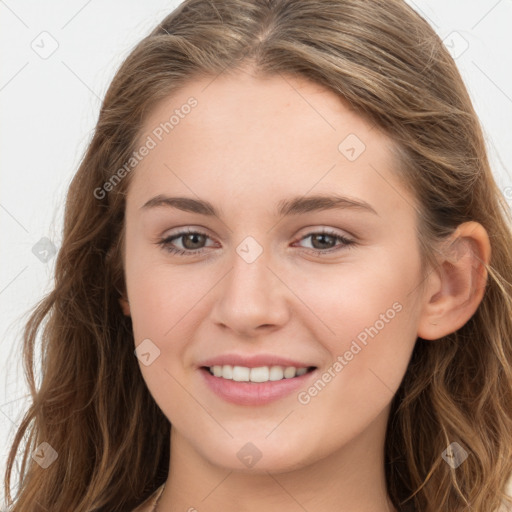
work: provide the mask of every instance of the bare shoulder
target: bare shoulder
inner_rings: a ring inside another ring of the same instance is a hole
[[[132,512],[151,512],[153,511],[157,501],[161,494],[165,485],[163,484],[150,496],[142,503],[134,509],[133,508]]]

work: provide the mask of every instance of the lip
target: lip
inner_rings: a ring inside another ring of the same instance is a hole
[[[212,358],[208,359],[198,364],[198,368],[205,367],[211,367],[217,365],[224,366],[222,365],[241,366],[252,368],[264,366],[281,366],[285,367],[293,366],[298,368],[318,366],[309,362],[301,362],[272,354],[258,354],[252,355],[230,354],[225,354]]]
[[[270,381],[261,383],[245,382],[239,382],[214,376],[205,368],[200,368],[199,372],[210,390],[223,400],[238,405],[255,406],[267,404],[285,397],[301,388],[306,386],[306,382],[318,373],[318,368],[297,377],[275,381]]]

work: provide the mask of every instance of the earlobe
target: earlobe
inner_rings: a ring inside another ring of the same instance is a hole
[[[487,281],[487,271],[484,265],[489,264],[491,251],[489,238],[485,229],[482,225],[476,222],[467,222],[460,225],[441,250],[438,260],[438,266],[430,273],[428,285],[425,289],[424,304],[418,327],[418,336],[424,339],[431,340],[438,339],[455,331],[467,323],[476,311],[483,298]]]
[[[130,316],[131,312],[130,313],[130,308],[129,303],[127,299],[123,297],[119,299],[119,303],[125,316]]]

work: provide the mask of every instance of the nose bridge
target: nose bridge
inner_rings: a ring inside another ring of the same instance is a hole
[[[231,271],[226,275],[222,289],[217,299],[214,318],[216,322],[232,328],[235,332],[244,332],[253,330],[261,326],[276,326],[285,322],[287,317],[285,292],[279,280],[270,269],[271,262],[270,253],[252,237],[247,237],[236,247],[233,255]]]
[[[228,278],[228,285],[225,291],[225,298],[236,301],[236,307],[239,311],[254,312],[258,311],[262,312],[267,309],[271,299],[272,290],[275,290],[276,283],[271,281],[276,280],[269,268],[269,255],[268,251],[263,251],[263,247],[259,254],[253,242],[242,242],[236,249],[236,254],[233,258],[233,267]]]

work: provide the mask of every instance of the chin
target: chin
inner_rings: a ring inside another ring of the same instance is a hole
[[[211,445],[204,450],[200,449],[197,451],[202,452],[204,458],[208,460],[210,464],[231,471],[248,474],[284,473],[300,469],[312,463],[314,458],[307,453],[304,446],[290,446],[285,450],[282,445],[267,442],[262,443],[247,441],[230,440],[226,445],[221,446],[217,445],[217,449],[212,452]],[[232,449],[236,446],[235,452]]]

